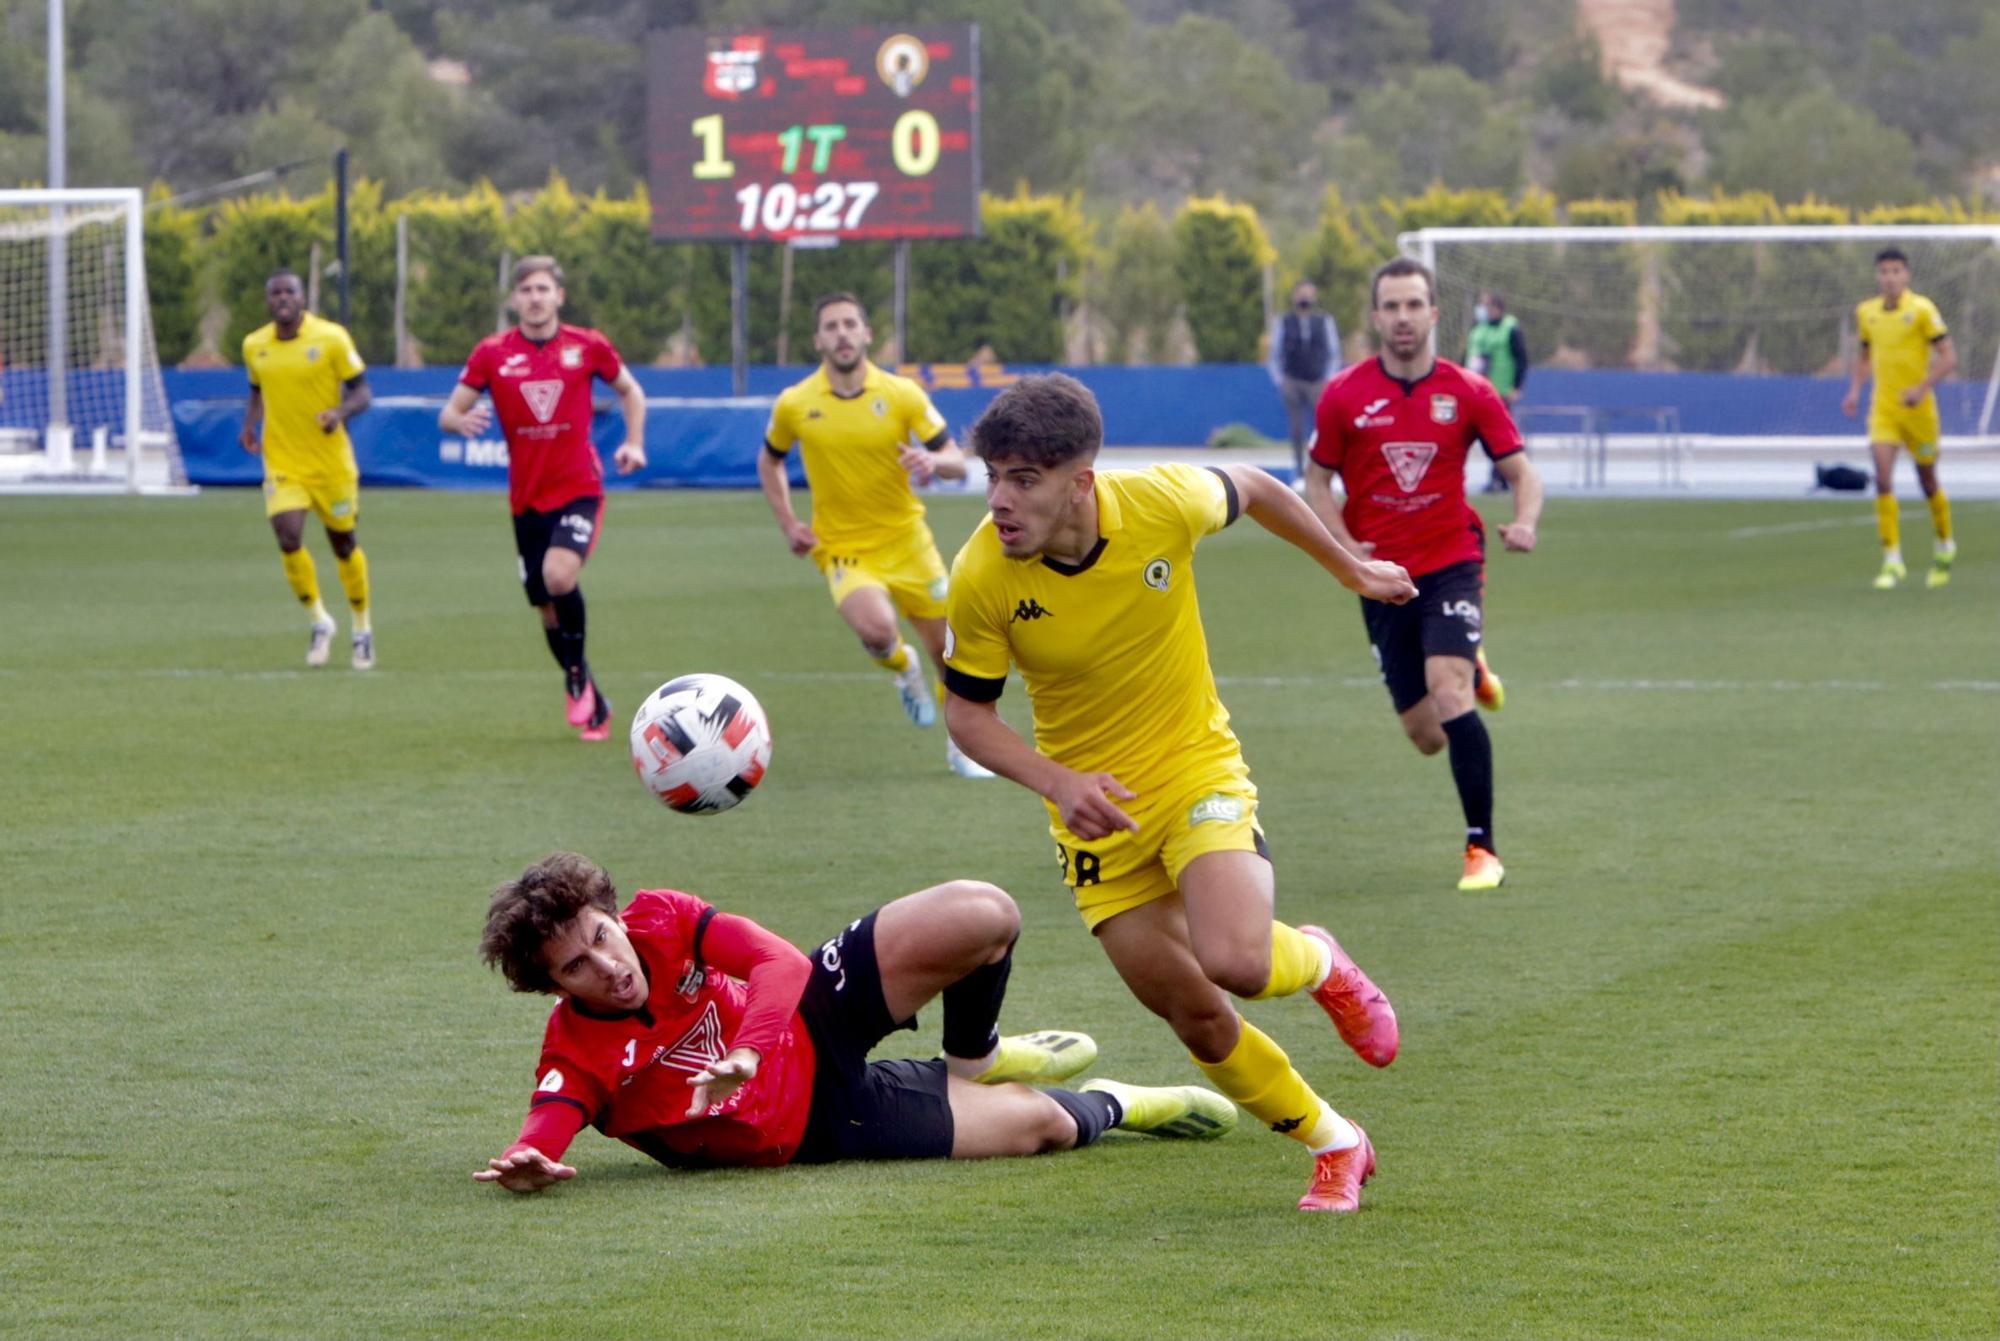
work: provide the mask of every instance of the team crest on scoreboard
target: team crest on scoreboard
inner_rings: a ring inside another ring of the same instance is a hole
[[[759,66],[762,53],[762,39],[758,37],[737,37],[729,48],[710,48],[705,64],[704,91],[714,97],[734,99],[755,91],[759,81]]]
[[[1420,442],[1393,442],[1383,444],[1381,450],[1400,488],[1406,493],[1415,493],[1438,450],[1436,444]]]
[[[878,50],[876,61],[877,76],[900,98],[907,98],[916,87],[922,84],[928,72],[929,54],[924,43],[910,34],[899,33],[886,40]]]
[[[1431,398],[1431,417],[1434,422],[1440,424],[1451,424],[1456,422],[1458,417],[1458,402],[1455,396],[1447,394],[1434,394]]]

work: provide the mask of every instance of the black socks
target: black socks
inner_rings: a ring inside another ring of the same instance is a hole
[[[1493,770],[1490,737],[1476,708],[1441,724],[1447,739],[1451,771],[1459,794],[1467,828],[1467,843],[1497,853],[1493,831]]]

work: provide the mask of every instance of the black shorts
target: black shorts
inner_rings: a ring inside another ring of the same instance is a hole
[[[876,914],[872,912],[842,930],[812,953],[813,967],[799,1009],[815,1048],[817,1061],[807,1125],[793,1163],[812,1163],[852,1159],[948,1158],[953,1144],[954,1126],[946,1089],[946,1070],[942,1059],[867,1062],[868,1053],[890,1032],[916,1028],[916,1018],[892,1021],[884,998],[874,944]]]
[[[1361,598],[1361,606],[1367,633],[1395,709],[1400,714],[1417,705],[1428,693],[1424,662],[1427,656],[1452,656],[1473,660],[1477,654],[1483,627],[1483,562],[1468,560],[1416,578],[1417,596],[1402,606]]]
[[[520,577],[530,604],[538,607],[550,603],[551,597],[543,582],[542,567],[545,554],[550,548],[567,549],[588,559],[597,540],[604,501],[603,495],[576,498],[550,511],[529,510],[513,517],[516,545],[520,560]]]

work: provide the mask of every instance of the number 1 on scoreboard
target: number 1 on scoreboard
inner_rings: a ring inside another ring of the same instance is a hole
[[[698,180],[727,179],[735,174],[735,164],[724,156],[724,132],[723,117],[718,113],[697,118],[692,123],[690,131],[703,142],[703,157],[693,165],[693,176]]]

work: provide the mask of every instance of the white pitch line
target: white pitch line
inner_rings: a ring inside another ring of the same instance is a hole
[[[1523,688],[1606,693],[1878,693],[1923,690],[1944,693],[2000,693],[2000,680],[1951,679],[1912,684],[1878,680],[1821,679],[1734,680],[1679,678],[1595,679],[1571,677],[1551,682],[1517,681]],[[554,672],[528,669],[466,669],[417,672],[379,669],[352,676],[341,668],[238,670],[181,667],[124,669],[98,668],[30,670],[0,667],[0,679],[46,674],[106,680],[157,679],[236,681],[284,681],[314,678],[341,680],[387,680],[433,676],[457,679],[544,681]],[[1334,686],[1361,691],[1379,686],[1379,677],[1318,675],[1270,676],[1216,676],[1218,685],[1233,688],[1298,688]],[[746,680],[804,683],[876,683],[885,677],[880,672],[816,670],[732,670]],[[601,666],[603,672],[623,676],[637,673]]]
[[[1729,538],[1738,540],[1773,535],[1789,534],[1854,526],[1873,526],[1877,519],[1871,514],[1859,514],[1854,516],[1777,524],[1740,527],[1728,532]]]

